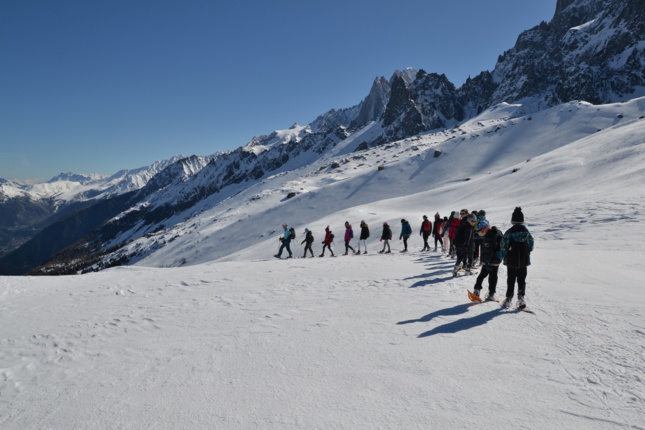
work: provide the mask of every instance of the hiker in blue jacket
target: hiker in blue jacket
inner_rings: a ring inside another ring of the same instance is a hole
[[[290,244],[292,237],[292,233],[287,224],[283,224],[282,226],[284,230],[283,236],[279,239],[281,243],[278,254],[273,256],[280,259],[283,251],[285,247],[289,254],[288,258],[292,258],[292,252],[290,248]]]

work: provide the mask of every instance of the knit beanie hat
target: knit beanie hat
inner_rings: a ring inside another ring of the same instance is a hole
[[[522,212],[521,207],[516,207],[512,215],[511,219],[511,223],[514,224],[523,224],[524,222],[524,216]]]

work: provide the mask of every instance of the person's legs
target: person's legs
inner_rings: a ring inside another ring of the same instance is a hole
[[[485,267],[488,268],[489,272],[489,276],[488,280],[489,284],[489,295],[491,296],[495,294],[496,292],[496,287],[498,280],[498,272],[499,266],[490,266],[486,265]],[[483,268],[482,271],[484,270]]]
[[[506,298],[508,299],[512,299],[514,295],[514,290],[515,284],[517,277],[517,273],[516,269],[509,267],[507,269],[507,285]]]
[[[517,270],[518,295],[518,297],[523,297],[525,294],[526,285],[527,269],[528,268],[524,267]]]

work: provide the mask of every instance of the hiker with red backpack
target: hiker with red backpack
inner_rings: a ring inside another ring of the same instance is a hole
[[[328,248],[331,253],[332,258],[333,257],[335,256],[331,247],[331,246],[333,242],[334,236],[331,230],[330,229],[328,225],[325,229],[325,237],[322,243],[323,245],[322,253],[318,256],[320,257],[324,257],[325,253],[326,248],[327,250]]]
[[[434,252],[437,252],[437,243],[440,243],[442,247],[442,251],[444,245],[442,235],[441,227],[442,221],[439,213],[437,212],[434,217],[434,227],[433,231],[434,243]]]
[[[428,243],[428,239],[432,233],[432,225],[431,221],[429,221],[427,216],[423,214],[423,220],[421,225],[420,234],[423,238],[424,242],[424,246],[422,250],[420,251],[430,251],[430,246]]]

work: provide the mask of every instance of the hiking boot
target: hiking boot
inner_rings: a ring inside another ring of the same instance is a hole
[[[502,307],[505,308],[509,308],[511,306],[512,302],[512,298],[506,298],[502,304]]]
[[[488,296],[486,298],[487,301],[494,301],[496,300],[495,293],[491,293],[489,292]]]
[[[480,295],[481,289],[477,288],[478,289],[474,289],[473,293],[476,297],[480,298],[481,297]]]
[[[518,308],[522,309],[527,306],[526,305],[526,304],[523,294],[522,296],[518,296]]]

